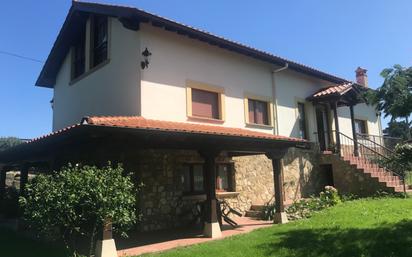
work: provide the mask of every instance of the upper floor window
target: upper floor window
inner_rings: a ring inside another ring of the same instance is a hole
[[[84,29],[80,31],[79,35],[74,44],[72,49],[72,62],[71,67],[72,65],[71,74],[71,78],[74,79],[78,77],[84,73],[85,71],[85,40],[86,42],[85,35],[85,31]]]
[[[245,93],[244,99],[245,115],[245,120],[247,124],[252,125],[259,125],[272,126],[272,109],[271,98],[263,96],[257,96],[249,93]]]
[[[263,101],[258,100],[248,99],[248,111],[249,123],[265,125],[269,125],[269,120],[268,103]]]
[[[193,88],[192,91],[192,115],[195,116],[215,119],[219,119],[219,112],[218,93],[212,92],[207,91]]]
[[[106,60],[107,60],[108,56],[108,19],[106,16],[96,15],[92,16],[91,23],[91,38],[90,43],[91,41],[90,54],[90,68],[95,67]]]
[[[189,81],[187,89],[187,113],[189,117],[202,118],[216,120],[224,120],[223,116],[224,104],[223,100],[224,98],[223,90],[224,89],[196,82]]]
[[[300,102],[298,102],[297,105],[298,117],[299,133],[299,137],[303,139],[308,139],[307,128],[306,123],[306,119],[305,104]]]
[[[355,119],[355,129],[356,133],[361,134],[365,134],[369,133],[367,131],[367,124],[366,120]]]

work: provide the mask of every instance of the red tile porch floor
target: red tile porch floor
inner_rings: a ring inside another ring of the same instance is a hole
[[[118,251],[118,256],[129,256],[140,255],[145,253],[158,252],[180,247],[207,242],[213,240],[217,240],[231,236],[246,233],[259,228],[272,226],[273,222],[271,221],[266,221],[258,220],[246,217],[234,218],[240,227],[234,228],[224,223],[222,233],[222,237],[218,239],[204,238],[201,230],[199,227],[195,228],[189,228],[140,233],[130,234],[128,239],[121,239],[116,240],[116,244]]]

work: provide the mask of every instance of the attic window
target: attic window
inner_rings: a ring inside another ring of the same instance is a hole
[[[90,63],[90,68],[93,68],[102,63],[108,59],[108,20],[106,16],[96,15],[92,16],[91,23],[91,45],[90,56],[91,54]]]
[[[85,72],[85,29],[84,29],[79,32],[79,36],[78,37],[73,45],[72,56],[72,67],[71,78],[73,79],[77,78]]]

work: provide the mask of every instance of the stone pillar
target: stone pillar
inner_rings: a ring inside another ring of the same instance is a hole
[[[359,156],[359,150],[357,136],[355,125],[354,108],[354,106],[352,105],[350,105],[350,112],[351,120],[352,130],[354,146],[354,156]]]
[[[4,199],[6,186],[6,175],[7,171],[6,168],[1,168],[0,166],[0,201]]]
[[[199,154],[201,154],[205,161],[203,171],[204,169],[205,179],[206,198],[205,207],[205,217],[204,232],[204,236],[211,238],[216,238],[221,237],[221,233],[220,226],[218,220],[217,209],[216,186],[216,166],[215,159],[218,155],[218,152],[209,150],[210,151],[203,151]]]
[[[102,240],[98,240],[96,244],[95,257],[117,257],[117,252],[114,239],[112,237],[112,222],[109,220],[107,220],[104,225],[102,235]]]
[[[287,216],[285,212],[284,204],[283,187],[283,170],[282,159],[286,153],[288,149],[279,149],[271,151],[266,154],[268,158],[272,160],[272,164],[274,176],[275,206],[275,210],[274,223],[283,224],[288,222]]]
[[[20,169],[20,194],[23,195],[25,190],[26,185],[28,181],[28,174],[29,168],[28,164],[23,164]]]
[[[337,102],[335,102],[331,103],[331,104],[334,115],[335,127],[336,145],[336,150],[338,154],[340,154],[341,146],[340,138],[339,127],[339,122],[337,110]]]

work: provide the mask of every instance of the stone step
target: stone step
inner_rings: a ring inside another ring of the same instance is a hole
[[[263,213],[261,212],[263,211],[249,210],[245,212],[245,217],[258,218],[262,218]]]
[[[250,210],[255,211],[264,211],[265,207],[265,205],[252,205],[250,208]]]

